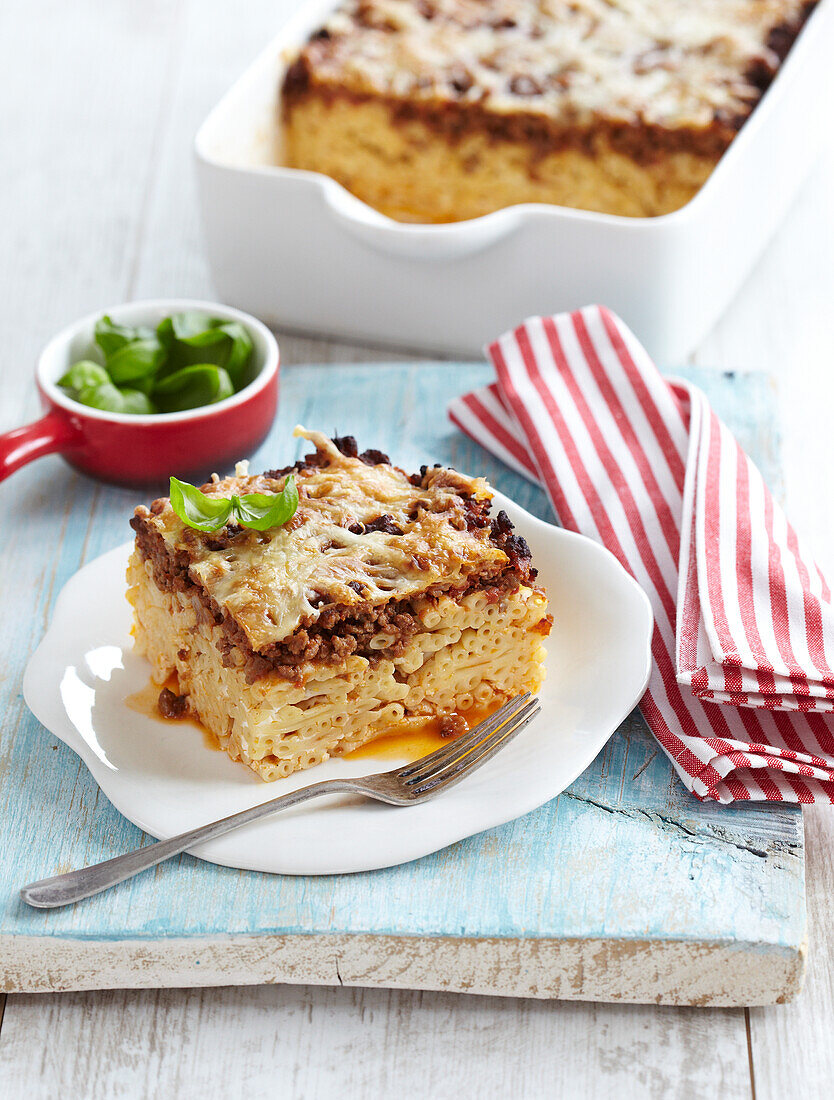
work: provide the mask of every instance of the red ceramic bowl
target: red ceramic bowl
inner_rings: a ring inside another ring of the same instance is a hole
[[[65,329],[47,345],[36,367],[36,383],[46,415],[36,422],[0,436],[0,481],[23,465],[43,455],[59,452],[72,467],[90,476],[116,484],[139,487],[166,483],[171,474],[185,478],[204,477],[214,471],[226,473],[235,460],[246,457],[265,439],[276,413],[279,384],[279,349],[273,334],[254,317],[224,305],[190,300],[164,299],[131,303],[97,311]],[[106,312],[118,323],[154,325],[172,313],[191,310],[242,322],[253,338],[256,375],[251,383],[238,393],[218,403],[181,413],[138,415],[110,413],[80,405],[69,398],[55,383],[73,362],[90,354],[95,322]]]

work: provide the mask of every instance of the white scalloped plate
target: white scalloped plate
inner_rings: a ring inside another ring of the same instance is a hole
[[[406,862],[528,813],[560,793],[587,767],[642,695],[649,675],[652,617],[648,598],[606,550],[595,543],[534,518],[498,494],[494,504],[505,509],[530,545],[556,621],[548,644],[547,679],[541,695],[542,712],[510,746],[471,777],[427,804],[399,809],[341,795],[321,799],[248,826],[193,851],[203,859],[228,866],[283,874],[327,874],[370,870]],[[154,837],[165,838],[310,783],[331,777],[360,775],[391,768],[397,762],[339,758],[267,785],[246,768],[207,748],[196,725],[164,722],[129,709],[124,700],[149,684],[149,664],[133,652],[124,576],[130,545],[126,543],[85,566],[63,587],[49,629],[26,669],[23,688],[26,702],[43,725],[78,753],[109,800],[126,817]]]

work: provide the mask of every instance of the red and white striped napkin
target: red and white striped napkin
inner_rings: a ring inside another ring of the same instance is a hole
[[[687,787],[699,797],[727,803],[739,800],[834,801],[834,676],[828,655],[834,655],[834,610],[826,580],[765,486],[761,475],[694,385],[663,379],[637,339],[619,319],[601,307],[590,307],[575,313],[529,320],[487,348],[497,376],[495,384],[452,401],[448,415],[461,430],[546,490],[562,525],[601,541],[644,588],[654,608],[653,669],[640,709]]]

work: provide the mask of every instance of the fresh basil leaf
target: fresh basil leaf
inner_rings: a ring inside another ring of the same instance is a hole
[[[120,384],[156,374],[166,355],[165,349],[154,334],[151,338],[136,340],[125,344],[106,358],[106,366],[113,382]]]
[[[213,532],[222,528],[231,519],[246,527],[262,531],[281,526],[291,518],[298,506],[298,494],[295,479],[291,474],[280,494],[250,494],[239,497],[224,498],[205,494],[195,487],[172,476],[170,480],[170,499],[173,510],[190,527],[205,532]]]
[[[123,398],[119,390],[113,383],[108,382],[86,387],[78,392],[77,400],[84,405],[105,411],[116,412],[121,412],[123,408]]]
[[[104,314],[95,325],[95,341],[106,357],[104,367],[91,358],[72,365],[58,383],[80,402],[108,411],[145,413],[182,411],[222,401],[251,381],[252,337],[244,325],[198,311],[184,311],[162,319],[155,330],[146,326],[120,325]]]
[[[81,404],[109,412],[135,414],[149,414],[157,411],[147,396],[139,391],[127,388],[121,389],[108,381],[103,383],[86,387],[79,391],[76,398]]]
[[[299,501],[297,486],[294,476],[290,475],[280,494],[249,494],[239,497],[233,497],[233,515],[242,526],[262,531],[282,526],[295,514]]]
[[[159,406],[165,412],[183,411],[211,404],[234,394],[234,389],[226,371],[212,364],[196,364],[176,371],[157,382],[153,392]]]
[[[252,356],[253,344],[248,330],[238,322],[214,318],[199,312],[183,312],[164,319],[157,328],[158,337],[169,350],[169,361],[163,374],[191,365],[213,364],[226,370],[231,379],[236,391],[250,381],[247,369]]]
[[[164,317],[157,326],[156,332],[157,337],[164,346],[169,347],[174,343],[175,338],[172,321],[171,317]]]
[[[247,370],[252,356],[253,348],[253,341],[247,329],[237,321],[223,323],[218,330],[231,340],[231,346],[224,366],[238,392],[251,380]]]
[[[209,365],[224,368],[228,359],[231,345],[229,340],[221,333],[214,343],[204,346],[194,346],[186,342],[174,340],[167,346],[167,358],[159,373],[159,379],[164,378],[186,367]]]
[[[125,326],[114,323],[109,316],[105,315],[96,323],[94,332],[95,340],[107,358],[125,345],[136,341],[152,338],[154,334],[154,330],[146,326]]]
[[[221,367],[216,368],[219,379],[218,395],[214,399],[215,403],[234,395],[235,390],[227,371]]]
[[[190,527],[203,532],[214,532],[225,526],[232,509],[232,500],[223,497],[205,495],[197,487],[171,476],[169,490],[171,505],[176,514]]]
[[[151,398],[154,388],[157,383],[158,375],[148,375],[144,377],[131,380],[131,388],[137,390]]]
[[[110,382],[110,378],[105,368],[98,363],[88,359],[83,359],[73,364],[70,368],[59,380],[57,384],[62,388],[72,391],[76,391]]]
[[[223,341],[223,334],[218,331],[218,326],[222,323],[220,319],[213,319],[207,314],[191,311],[172,315],[162,320],[157,327],[157,335],[161,342],[170,348],[177,344],[195,348],[212,345]]]
[[[124,401],[124,405],[123,412],[131,414],[143,415],[154,414],[159,411],[151,400],[148,395],[140,390],[126,387],[122,387],[120,391]]]
[[[222,338],[217,335],[217,327],[220,322],[209,315],[198,311],[188,311],[171,315],[167,320],[169,324],[165,329],[170,331],[174,339],[192,346],[202,346],[213,343]]]

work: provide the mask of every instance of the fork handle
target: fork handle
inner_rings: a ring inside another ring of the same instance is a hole
[[[356,781],[333,779],[318,782],[163,841],[157,841],[111,859],[73,871],[34,882],[20,889],[20,898],[29,905],[38,908],[55,908],[71,904],[101,892],[180,853],[225,834],[243,825],[325,794],[359,791]]]

